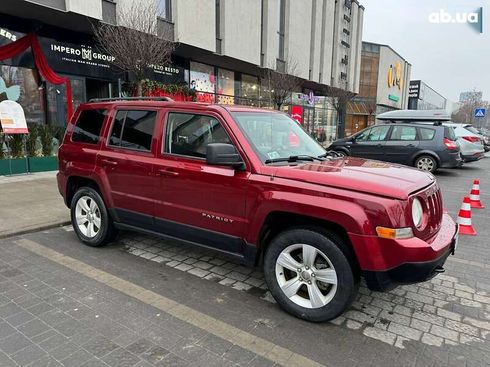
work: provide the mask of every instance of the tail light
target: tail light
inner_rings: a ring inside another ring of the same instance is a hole
[[[449,138],[444,138],[444,144],[446,145],[447,149],[452,150],[457,150],[458,148],[458,146],[456,142],[448,139]]]
[[[463,136],[462,138],[470,142],[474,143],[481,142],[481,139],[479,137],[475,136]]]

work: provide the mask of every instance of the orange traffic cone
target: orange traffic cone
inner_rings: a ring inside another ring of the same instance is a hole
[[[471,220],[471,202],[469,197],[464,197],[462,205],[458,215],[457,222],[459,226],[459,233],[463,235],[470,235],[475,236],[477,235],[476,231],[472,225]]]
[[[470,195],[471,204],[471,208],[481,209],[485,208],[484,207],[480,200],[479,180],[474,180],[473,186]]]

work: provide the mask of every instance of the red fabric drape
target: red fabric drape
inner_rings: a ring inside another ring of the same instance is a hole
[[[33,54],[36,66],[40,74],[49,82],[53,84],[65,84],[66,89],[67,109],[67,121],[71,118],[73,112],[72,99],[71,86],[69,78],[58,76],[49,66],[47,62],[38,40],[34,33],[30,33],[25,36],[11,43],[4,46],[0,46],[0,60],[12,58],[22,52],[30,46]]]

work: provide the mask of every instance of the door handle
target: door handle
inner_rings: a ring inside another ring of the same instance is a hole
[[[173,171],[169,169],[157,169],[156,175],[159,176],[165,176],[174,177],[179,176],[179,173],[175,171]]]
[[[101,159],[101,162],[105,164],[105,165],[112,166],[117,166],[118,164],[117,162],[110,159]]]
[[[409,144],[406,146],[411,147],[415,147],[415,145],[413,144]]]

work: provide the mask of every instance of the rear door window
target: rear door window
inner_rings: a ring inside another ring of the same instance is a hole
[[[423,140],[431,140],[433,139],[435,135],[435,131],[434,129],[426,128],[419,128],[420,139]]]
[[[395,126],[394,126],[392,131],[390,140],[401,141],[415,141],[417,136],[416,129],[416,128],[412,126],[407,126],[397,125]]]
[[[90,109],[86,110],[82,110],[77,120],[74,130],[73,129],[71,140],[74,142],[78,142],[90,144],[97,144],[100,139],[100,134],[107,111],[103,109]]]
[[[151,150],[151,145],[155,124],[157,111],[141,110],[119,110],[114,120],[109,143],[111,145],[134,150],[149,151]]]

